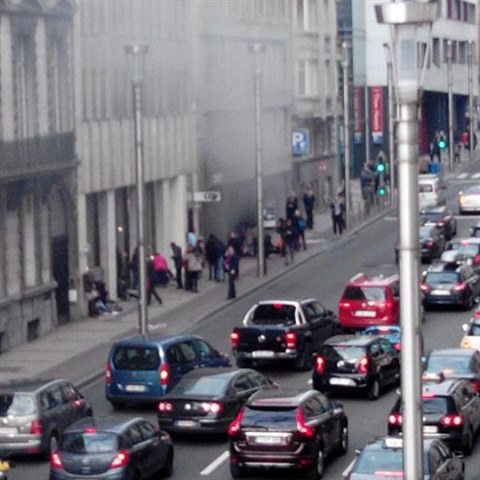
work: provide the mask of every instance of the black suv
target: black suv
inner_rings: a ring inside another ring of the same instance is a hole
[[[427,383],[422,386],[423,420],[423,433],[425,437],[441,438],[454,449],[461,449],[466,454],[470,454],[473,447],[473,440],[480,427],[480,397],[473,392],[467,381],[463,380],[444,380],[442,375],[438,376],[440,383]],[[402,431],[402,400],[400,395],[388,418],[388,435],[399,435]]]
[[[303,471],[308,479],[315,480],[323,476],[325,457],[335,452],[346,453],[348,446],[348,419],[341,403],[330,400],[320,393],[313,390],[302,392],[275,390],[262,390],[250,397],[236,418],[229,426],[230,471],[233,478],[241,478],[249,468],[290,468]]]
[[[464,264],[439,262],[430,266],[424,274],[421,284],[421,289],[423,293],[423,303],[425,308],[434,305],[443,305],[462,306],[468,310],[473,307],[475,298],[480,295],[480,274],[476,273],[470,265]]]
[[[35,381],[12,384],[0,387],[0,451],[11,454],[41,454],[48,458],[52,450],[56,448],[59,439],[65,429],[70,425],[78,420],[92,415],[92,408],[90,402],[68,381],[59,379],[50,381]]]
[[[387,385],[398,384],[400,380],[400,358],[399,354],[388,340],[380,336],[350,335],[339,335],[331,338],[324,343],[315,359],[312,377],[313,387],[317,390],[324,392],[335,390],[361,390],[366,392],[367,397],[371,400],[375,400],[379,398],[381,388]]]

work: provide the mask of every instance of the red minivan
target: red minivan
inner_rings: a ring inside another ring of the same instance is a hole
[[[345,330],[357,330],[366,328],[375,325],[385,325],[398,324],[400,315],[400,296],[399,278],[397,274],[386,276],[380,275],[370,276],[360,273],[350,279],[345,288],[338,304],[338,316],[341,327]]]

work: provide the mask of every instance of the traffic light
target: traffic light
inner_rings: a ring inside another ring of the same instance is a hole
[[[438,146],[440,150],[447,148],[447,142],[444,136],[440,136],[439,140],[438,141]]]
[[[381,160],[379,160],[377,164],[376,169],[377,173],[382,174],[386,173],[385,172],[385,163]]]
[[[379,185],[379,186],[377,190],[377,194],[380,196],[385,196],[386,194],[386,189],[385,185]]]

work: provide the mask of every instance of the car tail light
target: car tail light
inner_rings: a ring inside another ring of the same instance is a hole
[[[303,412],[301,408],[298,408],[297,411],[296,417],[297,429],[300,434],[304,437],[308,438],[312,438],[313,437],[315,433],[313,428],[308,425],[305,421]]]
[[[241,423],[243,416],[243,410],[244,409],[240,410],[235,419],[229,424],[228,429],[227,431],[229,436],[233,436],[239,432]]]
[[[464,420],[463,416],[459,415],[445,415],[440,421],[440,422],[443,426],[450,427],[459,427],[463,426]]]
[[[315,373],[321,375],[324,373],[325,369],[325,361],[323,357],[319,356],[317,356],[315,360]]]
[[[232,332],[230,337],[231,339],[231,344],[234,349],[238,347],[240,339],[240,337],[239,333],[235,332]]]
[[[91,434],[95,434],[97,431],[95,427],[88,427],[84,429],[85,433]]]
[[[112,368],[109,361],[106,363],[105,372],[105,381],[106,385],[111,385],[112,381]]]
[[[52,469],[59,469],[63,468],[63,463],[62,463],[60,454],[56,451],[55,451],[51,453],[50,458],[50,465]]]
[[[389,425],[396,426],[402,425],[402,423],[403,419],[401,414],[397,413],[394,413],[389,415],[388,420]]]
[[[375,471],[374,474],[377,477],[388,477],[403,478],[404,475],[402,471],[396,471],[384,470],[382,471]]]
[[[201,407],[205,412],[210,413],[219,413],[222,409],[222,404],[217,402],[202,402]]]
[[[480,394],[480,380],[476,379],[472,379],[468,381],[474,393]]]
[[[476,255],[473,260],[473,263],[478,264],[480,264],[480,255]]]
[[[163,363],[160,368],[159,372],[160,384],[162,386],[168,386],[170,381],[170,368],[168,364],[169,363]]]
[[[401,345],[400,343],[396,343],[395,342],[394,347],[397,352],[400,352],[401,350]]]
[[[173,406],[170,402],[164,401],[160,401],[157,408],[159,412],[169,412],[173,411]]]
[[[387,300],[385,303],[385,308],[388,310],[393,310],[394,304],[395,303],[391,300]]]
[[[295,349],[297,345],[297,334],[294,332],[290,332],[285,335],[286,344],[286,348],[291,349]]]
[[[339,304],[339,308],[348,309],[351,307],[351,303],[346,301],[340,301]]]
[[[125,450],[121,450],[123,451],[118,452],[114,459],[112,461],[110,467],[113,468],[118,468],[125,467],[129,462],[130,458],[130,454]]]
[[[446,225],[446,221],[442,220],[438,220],[440,221],[437,221],[437,225],[441,227],[445,226]]]
[[[420,289],[424,292],[429,292],[431,289],[431,287],[425,283],[423,282],[421,282],[420,285]]]
[[[452,289],[454,291],[460,291],[464,290],[467,286],[466,282],[463,282],[459,284],[454,286]]]
[[[43,434],[43,426],[40,420],[41,419],[35,419],[31,422],[30,429],[30,434],[39,434],[39,435]]]
[[[435,243],[431,240],[427,240],[425,244],[427,248],[433,248],[434,244]]]
[[[360,359],[359,362],[358,370],[360,374],[364,374],[368,373],[368,371],[369,361],[367,357],[364,357]]]

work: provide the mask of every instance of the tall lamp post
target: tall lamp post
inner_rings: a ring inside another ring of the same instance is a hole
[[[400,316],[402,336],[401,382],[403,409],[403,460],[405,480],[416,480],[424,478],[422,424],[420,329],[420,300],[418,284],[419,262],[418,178],[417,170],[419,129],[418,120],[419,90],[423,82],[428,50],[425,51],[425,57],[419,59],[418,37],[422,33],[427,33],[424,43],[428,45],[430,38],[430,28],[419,29],[420,24],[430,27],[436,17],[436,3],[421,1],[386,3],[375,6],[377,21],[390,26],[391,44],[399,118],[397,126],[399,213],[400,288],[401,292]],[[419,70],[419,62],[423,59],[423,67]]]
[[[143,65],[145,56],[149,48],[147,45],[127,45],[125,49],[131,72],[134,118],[135,161],[137,204],[137,225],[138,247],[138,273],[139,277],[138,282],[139,293],[138,297],[139,317],[139,334],[143,336],[148,336],[148,319],[146,289],[146,267],[145,244],[144,205],[144,169],[143,146],[142,119],[142,99]]]
[[[249,51],[254,55],[254,92],[255,114],[255,137],[256,181],[257,207],[257,274],[259,278],[264,278],[265,272],[264,228],[263,219],[263,161],[262,156],[263,152],[262,141],[262,85],[263,73],[261,67],[261,62],[265,49],[265,45],[259,43],[249,44]]]
[[[449,171],[452,171],[453,167],[454,151],[454,143],[453,120],[453,94],[452,87],[453,89],[452,68],[453,46],[451,40],[447,40],[447,78],[448,100],[448,125],[449,147]]]
[[[473,100],[473,54],[475,42],[469,40],[467,47],[468,74],[468,84],[469,106],[469,155],[470,161],[473,161],[474,128],[474,116],[473,109],[474,111]]]
[[[350,170],[351,166],[350,126],[350,114],[349,91],[349,68],[350,64],[349,57],[349,44],[345,40],[342,44],[342,58],[343,80],[343,106],[344,128],[344,173],[345,209],[345,221],[348,228],[351,228],[350,222],[351,218]]]
[[[395,153],[394,130],[394,96],[393,92],[394,88],[393,81],[393,68],[391,51],[388,43],[383,45],[387,63],[387,80],[388,102],[388,116],[389,144],[389,159],[390,181],[390,200],[392,206],[395,202],[395,186],[396,182],[395,167]]]

